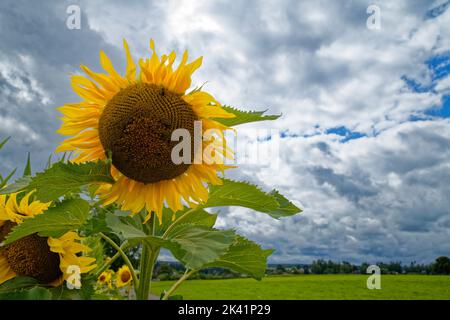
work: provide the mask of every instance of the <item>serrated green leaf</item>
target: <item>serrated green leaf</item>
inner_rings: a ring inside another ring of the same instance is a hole
[[[264,212],[279,209],[279,204],[274,196],[264,192],[256,186],[246,182],[240,182],[227,179],[223,179],[223,185],[214,185],[210,186],[210,194],[207,203],[202,206],[206,208],[210,207],[233,206],[239,206],[249,208],[257,211]]]
[[[166,242],[166,240],[160,237],[148,235],[143,231],[142,226],[140,222],[136,223],[138,221],[133,221],[133,218],[125,217],[120,217],[108,212],[106,215],[106,223],[109,229],[123,240],[127,240],[131,244],[140,243],[144,243],[149,246],[154,250],[163,246]]]
[[[0,285],[0,294],[19,290],[20,289],[29,288],[37,285],[38,283],[39,282],[35,279],[30,277],[24,277],[18,276],[20,277],[15,277],[7,281]]]
[[[293,215],[302,211],[284,197],[278,191],[274,190],[271,192],[267,193],[261,190],[256,186],[246,182],[240,182],[227,179],[223,179],[223,185],[210,186],[210,193],[209,198],[206,204],[201,206],[205,208],[227,206],[239,206],[244,207],[267,214],[276,219]]]
[[[217,230],[203,226],[191,224],[185,224],[174,227],[167,236],[168,242],[164,243],[163,246],[171,251],[173,255],[189,269],[196,270],[201,269],[205,264],[210,263],[223,255],[235,239],[235,233],[231,230]]]
[[[279,208],[278,208],[267,213],[274,218],[279,219],[279,218],[291,216],[302,212],[302,210],[296,206],[285,197],[278,192],[277,190],[274,190],[269,193],[274,196],[279,204]]]
[[[191,224],[208,227],[211,228],[215,225],[218,215],[210,213],[205,210],[198,208],[194,210],[193,210],[188,214],[187,215],[177,214],[177,218],[174,223],[181,224]]]
[[[163,247],[171,251],[173,255],[189,269],[198,269],[206,263],[212,262],[225,252],[234,240],[235,235],[233,231],[227,230],[216,230],[201,223],[211,224],[211,220],[216,218],[205,211],[201,210],[198,215],[188,216],[184,222],[191,221],[191,223],[185,223],[173,226],[170,231],[164,237],[148,235],[128,218],[119,217],[111,213],[106,213],[106,224],[113,232],[124,240],[141,242],[155,249]]]
[[[93,213],[89,219],[84,225],[82,228],[83,233],[87,236],[89,236],[97,234],[101,232],[111,232],[111,231],[107,225],[106,222],[105,210],[100,210],[97,212]]]
[[[85,185],[96,182],[113,183],[114,181],[110,174],[110,163],[103,161],[89,162],[81,164],[67,163],[57,162],[48,169],[41,173],[37,173],[34,177],[25,177],[19,180],[15,183],[1,190],[0,194],[7,194],[15,192],[36,190],[35,196],[42,201],[50,201],[55,200],[64,195],[71,192],[79,192],[80,188]]]
[[[68,199],[56,204],[55,206],[50,208],[42,214],[38,215],[33,218],[24,220],[22,223],[14,227],[4,242],[6,244],[12,243],[12,242],[29,235],[36,233],[44,237],[59,237],[63,235],[68,231],[75,230],[83,225],[87,219],[89,214],[89,202],[79,199]]]
[[[0,296],[0,300],[50,300],[52,299],[52,295],[51,291],[45,288],[41,287],[32,287],[34,288],[23,290],[10,292],[8,293],[1,293]]]
[[[124,239],[142,239],[148,236],[140,229],[133,225],[124,222],[123,219],[125,219],[108,212],[105,215],[105,220],[108,227],[113,233]]]
[[[235,126],[242,124],[261,121],[274,120],[278,119],[282,115],[263,115],[268,110],[262,111],[247,111],[239,110],[235,108],[228,106],[224,106],[223,109],[228,112],[233,114],[236,116],[233,118],[215,118],[214,120],[222,124],[230,127]]]
[[[257,244],[239,235],[236,237],[235,241],[229,248],[227,252],[215,261],[204,266],[204,268],[213,267],[217,267],[229,269],[233,271],[246,274],[260,281],[265,275],[267,263],[267,257],[273,253],[273,250],[264,250]]]
[[[194,209],[186,208],[183,210],[179,211],[174,214],[170,209],[164,207],[163,211],[162,220],[161,224],[157,223],[155,230],[155,235],[163,235],[169,227],[173,225],[189,223],[191,224],[202,225],[208,227],[213,227],[217,219],[217,214],[212,214],[200,208]]]
[[[31,176],[32,172],[31,169],[31,159],[30,152],[28,152],[28,155],[25,170],[24,168],[23,176]]]

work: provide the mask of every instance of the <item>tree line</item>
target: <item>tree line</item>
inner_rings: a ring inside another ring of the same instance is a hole
[[[314,261],[308,265],[278,265],[275,267],[269,268],[267,273],[275,275],[280,274],[361,274],[365,274],[368,268],[371,264],[366,262],[361,264],[353,264],[346,261],[340,262],[336,262],[329,260],[320,259]],[[424,264],[419,264],[414,261],[408,264],[402,264],[402,262],[381,262],[375,263],[380,269],[382,274],[437,274],[450,275],[450,258],[442,256],[437,258],[434,263]]]
[[[367,269],[371,264],[367,263],[357,264],[353,264],[345,261],[341,262],[334,262],[330,260],[319,259],[314,261],[310,264],[287,264],[269,265],[266,271],[266,275],[288,275],[292,274],[296,275],[305,274],[366,274]],[[403,264],[400,262],[388,262],[390,263],[381,262],[375,263],[380,269],[382,274],[419,274],[430,275],[435,274],[446,275],[450,275],[450,259],[447,257],[439,257],[433,263],[425,264],[419,264],[414,261],[408,264]],[[154,278],[162,281],[167,280],[175,280],[182,276],[185,270],[181,264],[170,262],[158,262],[155,269]],[[209,268],[196,274],[192,279],[224,279],[245,277],[246,275],[219,268]]]

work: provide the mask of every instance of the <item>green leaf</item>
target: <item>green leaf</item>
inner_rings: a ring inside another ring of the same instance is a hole
[[[6,244],[12,243],[14,241],[32,234],[37,233],[41,236],[46,237],[59,237],[65,234],[66,232],[77,229],[83,225],[87,219],[89,214],[89,204],[87,201],[79,199],[68,199],[56,204],[55,206],[50,208],[42,214],[38,215],[31,219],[26,219],[20,224],[14,227],[4,242]]]
[[[110,228],[107,226],[106,221],[106,211],[103,209],[96,208],[96,210],[91,209],[91,213],[93,211],[89,219],[84,225],[81,230],[87,236],[89,236],[97,234],[101,232],[111,232]]]
[[[143,230],[129,223],[124,222],[125,218],[120,217],[109,212],[107,212],[105,216],[106,224],[111,231],[118,236],[128,240],[133,239],[142,239],[147,237]]]
[[[274,218],[279,219],[279,218],[291,216],[302,212],[302,209],[299,208],[282,195],[276,190],[274,190],[269,193],[274,196],[279,204],[279,208],[275,210],[271,210],[271,211],[267,213]]]
[[[7,281],[0,285],[0,294],[15,291],[22,289],[31,287],[35,286],[39,283],[36,279],[30,277],[26,277],[18,276],[20,277],[15,277]]]
[[[302,211],[284,197],[278,191],[274,190],[271,192],[267,193],[261,190],[256,186],[246,182],[240,182],[227,179],[223,179],[223,185],[210,186],[210,193],[208,201],[203,207],[206,208],[210,207],[233,206],[239,206],[244,207],[267,214],[276,219],[293,215]]]
[[[237,235],[235,241],[229,248],[227,252],[215,261],[204,266],[205,268],[212,267],[217,267],[229,269],[237,272],[246,274],[260,281],[265,275],[267,263],[267,257],[273,253],[273,250],[264,250],[257,244],[239,235]]]
[[[36,197],[42,201],[51,201],[71,192],[79,192],[80,188],[85,185],[96,182],[113,183],[114,181],[110,174],[110,162],[99,161],[95,162],[89,162],[81,164],[67,163],[57,162],[48,169],[41,173],[37,173],[34,177],[25,177],[19,180],[15,183],[1,190],[0,194],[7,194],[20,191],[28,191],[36,190]]]
[[[15,173],[17,169],[17,168],[13,170],[6,178],[2,179],[0,185],[0,189],[2,189],[8,182]],[[3,190],[0,190],[0,194],[2,194],[1,191]]]
[[[203,207],[239,206],[248,208],[262,212],[267,212],[271,210],[275,210],[279,208],[279,204],[274,196],[264,192],[254,185],[244,182],[239,182],[226,179],[223,179],[223,185],[210,185],[210,192],[208,202]]]
[[[200,208],[193,209],[187,208],[174,214],[169,208],[163,208],[162,222],[161,224],[157,223],[155,230],[155,235],[163,235],[169,227],[168,226],[188,223],[192,224],[201,225],[212,228],[214,226],[217,219],[217,214],[212,214]]]
[[[0,150],[5,146],[3,145],[7,145],[6,144],[10,139],[12,137],[8,137],[6,138],[0,142]]]
[[[53,154],[50,154],[48,159],[47,161],[47,165],[46,163],[45,169],[49,169],[52,165],[52,160]]]
[[[64,285],[57,287],[48,289],[52,295],[52,300],[91,300],[95,294],[95,290],[92,281],[87,281],[83,278],[81,281],[81,289],[69,289]]]
[[[4,188],[6,186],[8,182],[15,173],[17,168],[16,167],[5,179],[0,173],[0,189]],[[7,137],[7,138],[0,142],[0,151],[4,146],[9,141],[10,137]]]
[[[26,166],[23,173],[23,176],[31,176],[32,172],[31,169],[31,165],[30,152],[28,152],[28,154]]]
[[[236,234],[231,230],[216,230],[204,226],[189,224],[175,226],[167,236],[169,242],[164,243],[163,246],[170,250],[175,257],[189,269],[196,270],[202,268],[202,266],[215,260],[225,253],[234,240]]]
[[[159,248],[165,244],[167,241],[160,237],[152,236],[148,235],[143,231],[141,222],[137,222],[134,218],[126,217],[120,217],[114,214],[108,212],[106,215],[106,223],[109,229],[123,240],[127,240],[131,244],[138,242],[139,243],[144,243],[149,246],[155,250]]]
[[[15,291],[7,293],[0,293],[0,300],[50,300],[52,299],[52,295],[51,291],[45,288],[41,287],[33,287],[33,288],[25,290]]]
[[[281,115],[263,115],[268,110],[262,111],[244,111],[228,106],[224,106],[223,109],[228,112],[233,114],[237,117],[231,118],[218,118],[212,119],[224,125],[229,126],[236,126],[242,124],[270,120],[274,120],[278,119]]]
[[[106,222],[108,227],[118,236],[131,242],[140,242],[145,244],[154,250],[163,247],[171,251],[173,255],[189,269],[200,269],[204,264],[212,262],[225,252],[234,240],[235,236],[234,232],[229,230],[216,230],[201,224],[194,224],[195,221],[204,223],[212,218],[206,216],[206,211],[200,211],[199,216],[194,218],[186,219],[186,221],[190,220],[194,223],[176,225],[172,227],[165,237],[148,235],[128,218],[120,217],[111,213],[106,213]]]
[[[203,226],[212,228],[215,224],[217,219],[218,214],[212,214],[203,209],[197,208],[197,209],[190,211],[188,214],[181,216],[181,214],[176,215],[179,217],[175,220],[175,223],[179,224],[183,223],[184,224],[188,223],[191,224]]]

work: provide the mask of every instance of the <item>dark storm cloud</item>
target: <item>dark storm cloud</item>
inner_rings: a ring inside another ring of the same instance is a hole
[[[0,38],[2,45],[0,52],[0,62],[3,66],[3,72],[7,67],[8,76],[0,75],[0,115],[10,126],[0,127],[0,136],[12,136],[11,140],[0,155],[6,159],[0,163],[0,171],[22,165],[24,156],[30,150],[35,170],[42,168],[56,144],[62,138],[54,133],[59,126],[57,107],[65,103],[80,100],[71,90],[69,78],[70,73],[77,71],[80,63],[87,64],[98,70],[98,53],[102,48],[116,61],[124,60],[118,58],[120,51],[106,43],[100,34],[90,29],[86,14],[81,13],[81,30],[71,30],[66,27],[66,7],[74,2],[66,1],[42,1],[38,2],[20,1],[2,1],[0,5]],[[17,130],[17,123],[22,124],[24,130]],[[20,94],[27,94],[26,99],[21,99]],[[33,139],[29,136],[32,132],[37,136]],[[31,83],[32,78],[35,84]],[[124,66],[119,64],[119,68]]]
[[[320,185],[327,183],[334,187],[337,193],[342,196],[347,198],[352,201],[357,202],[364,197],[368,197],[373,196],[377,194],[377,189],[371,185],[371,182],[367,178],[359,180],[356,180],[354,175],[350,176],[335,173],[333,169],[318,167],[311,169],[311,172],[314,176]]]

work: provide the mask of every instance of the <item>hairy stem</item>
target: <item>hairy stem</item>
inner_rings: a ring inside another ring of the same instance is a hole
[[[149,246],[149,245],[144,243],[142,250],[140,272],[140,285],[137,292],[137,300],[148,300],[151,290],[151,285],[154,267],[156,261],[159,254],[159,248]],[[153,213],[148,223],[147,228],[147,234],[154,236],[155,232],[155,217],[154,213]]]
[[[169,297],[177,290],[179,286],[193,274],[198,271],[196,270],[189,270],[191,271],[186,270],[186,271],[182,277],[166,292],[162,299],[163,300],[168,300]]]
[[[103,264],[97,271],[94,276],[96,278],[98,278],[101,274],[104,271],[112,264],[121,256],[120,252],[117,252],[112,258],[105,262]],[[120,247],[122,251],[126,250],[128,247],[128,243],[126,240]]]
[[[132,275],[133,280],[135,288],[139,287],[139,281],[136,275],[136,273],[132,264],[128,257],[124,252],[121,247],[120,247],[110,238],[104,234],[100,232],[100,236],[112,246],[120,255],[123,259],[125,263],[128,267],[129,268]]]
[[[172,223],[167,229],[162,237],[162,238],[166,238],[166,237],[176,224],[177,223],[178,223],[184,219],[190,214],[194,211],[200,208],[198,207],[196,208],[191,209],[186,212]]]

